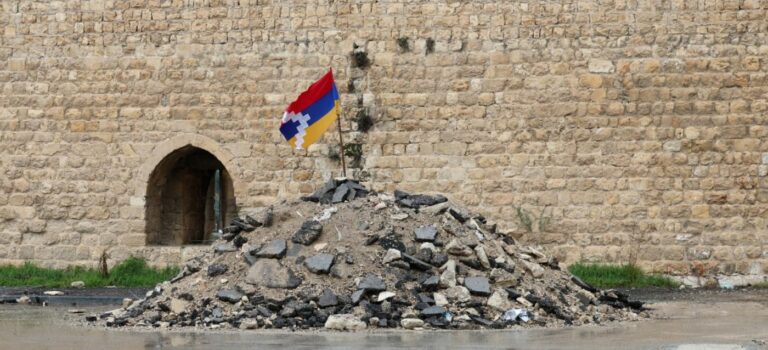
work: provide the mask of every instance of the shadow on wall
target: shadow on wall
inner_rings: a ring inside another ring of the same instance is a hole
[[[215,228],[214,208],[215,178],[215,170],[221,170],[221,202],[222,222],[227,223],[235,216],[237,211],[232,180],[226,168],[214,155],[203,149],[188,145],[169,153],[152,171],[147,187],[145,212],[147,245],[168,245],[201,244],[206,243]]]

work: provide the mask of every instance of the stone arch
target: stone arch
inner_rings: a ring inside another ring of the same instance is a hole
[[[155,146],[152,152],[140,169],[136,178],[135,195],[131,200],[131,205],[143,206],[146,240],[147,245],[171,245],[201,243],[208,239],[215,223],[213,219],[213,207],[214,175],[217,169],[220,170],[222,189],[222,220],[224,224],[238,213],[236,199],[241,192],[240,173],[233,161],[233,155],[211,139],[198,135],[179,135]]]

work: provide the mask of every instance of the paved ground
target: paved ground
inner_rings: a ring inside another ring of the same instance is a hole
[[[768,349],[765,343],[768,339],[768,290],[703,291],[639,290],[630,292],[642,299],[656,301],[651,305],[662,319],[594,327],[582,327],[517,331],[393,332],[336,333],[330,332],[296,333],[255,331],[243,333],[174,331],[120,331],[80,327],[71,322],[65,308],[11,305],[0,305],[0,350],[31,349],[108,349],[112,350],[157,349],[357,349],[600,349]],[[94,307],[101,311],[110,307]]]

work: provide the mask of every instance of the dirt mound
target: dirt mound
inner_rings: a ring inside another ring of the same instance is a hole
[[[512,238],[501,233],[481,216],[472,214],[441,196],[413,195],[398,191],[393,195],[371,193],[358,183],[350,180],[332,180],[316,193],[299,201],[283,202],[256,215],[234,220],[207,252],[187,262],[178,277],[157,286],[146,297],[123,308],[86,319],[112,326],[243,328],[272,328],[357,330],[370,327],[391,328],[500,328],[518,326],[555,326],[635,319],[646,316],[640,303],[630,302],[621,293],[594,289],[558,268],[558,263],[535,248],[519,246]]]

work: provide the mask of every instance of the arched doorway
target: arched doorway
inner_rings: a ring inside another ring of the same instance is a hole
[[[217,191],[218,192],[220,211],[220,224],[225,224],[236,215],[236,205],[232,180],[226,168],[214,155],[203,149],[188,145],[171,152],[157,165],[150,175],[146,195],[146,232],[148,245],[168,245],[201,244],[208,242],[217,226],[217,217],[215,213]],[[217,170],[219,174],[219,182],[215,181]]]

